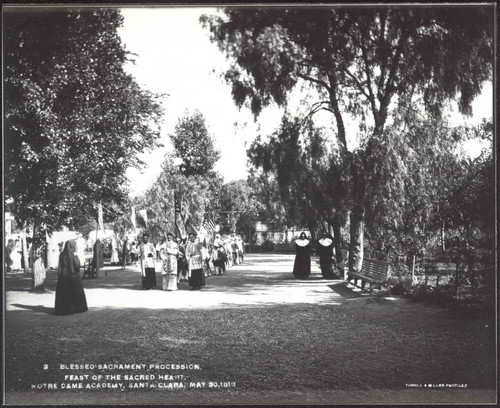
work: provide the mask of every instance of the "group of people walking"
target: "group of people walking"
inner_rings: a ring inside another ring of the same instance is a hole
[[[194,233],[189,233],[187,241],[179,239],[177,241],[172,233],[167,233],[165,241],[156,246],[149,241],[149,236],[146,232],[142,238],[142,242],[139,246],[138,253],[142,276],[142,289],[152,289],[156,287],[156,263],[157,257],[161,263],[162,289],[168,291],[178,290],[178,282],[187,281],[192,290],[201,288],[206,285],[205,278],[213,274],[222,274],[234,264],[242,263],[244,255],[244,246],[241,236],[223,240],[218,233],[212,245],[207,245],[201,242]]]
[[[295,241],[296,255],[293,270],[293,275],[298,279],[305,279],[311,274],[311,258],[312,248],[311,241],[303,231]],[[316,252],[319,257],[321,273],[325,279],[331,279],[335,278],[334,263],[334,245],[332,237],[328,233],[324,232],[317,243]]]
[[[195,233],[189,233],[187,243],[181,240],[177,241],[172,233],[168,233],[165,240],[159,247],[159,256],[161,263],[162,289],[169,291],[178,289],[177,284],[183,280],[187,280],[192,290],[201,288],[206,285],[205,278],[213,273],[222,274],[233,265],[243,261],[244,253],[244,245],[239,237],[223,240],[218,234],[213,243],[209,248],[198,240]],[[67,240],[59,257],[55,304],[55,315],[66,315],[88,311],[86,298],[80,274],[81,263],[75,240]],[[140,264],[143,289],[152,289],[156,287],[156,247],[149,240],[149,234],[143,233],[141,244],[137,247],[138,260]],[[95,263],[99,263],[102,258],[100,241],[96,241],[94,248],[94,255]]]

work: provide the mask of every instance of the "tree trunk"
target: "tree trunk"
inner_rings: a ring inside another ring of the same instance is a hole
[[[26,233],[26,227],[23,227],[21,232],[22,240],[22,256],[24,273],[29,273],[30,266],[29,261],[29,256],[27,248]]]
[[[441,228],[440,234],[441,232],[441,243],[442,251],[444,252],[446,250],[445,241],[445,222],[443,219],[442,223]]]
[[[316,241],[318,235],[316,230],[316,226],[314,222],[311,220],[309,220],[308,223],[309,232],[311,237],[311,241],[314,242]]]
[[[343,256],[342,247],[343,247],[342,242],[342,232],[343,226],[341,218],[337,212],[334,218],[332,228],[333,226],[333,233],[335,253],[336,263],[340,273],[340,266],[344,264],[345,260]],[[342,271],[341,277],[343,277],[343,269]]]
[[[412,286],[415,280],[415,271],[416,257],[414,253],[412,256],[411,279],[412,284]]]
[[[350,216],[350,234],[349,257],[349,271],[356,272],[360,272],[362,268],[363,262],[363,249],[364,227],[364,213],[362,209],[358,208],[352,210]]]
[[[39,243],[43,243],[46,238],[45,236],[36,236],[42,233],[38,231],[38,227],[37,223],[34,223],[33,242],[32,242],[34,258],[33,262],[32,285],[32,290],[37,291],[45,291],[44,285],[46,276],[45,271],[45,266],[44,257],[46,250],[47,245],[42,245],[42,247],[39,251]]]

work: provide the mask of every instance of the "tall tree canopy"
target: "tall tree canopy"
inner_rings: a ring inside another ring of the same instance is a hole
[[[173,146],[173,151],[169,152],[165,157],[160,175],[152,186],[140,197],[135,200],[135,204],[148,210],[149,229],[155,240],[159,239],[168,231],[175,232],[183,237],[190,230],[199,230],[207,213],[214,210],[216,192],[222,183],[220,176],[214,170],[214,166],[220,155],[215,146],[214,140],[207,130],[205,119],[200,112],[196,111],[192,113],[186,112],[178,121],[174,131],[170,136]],[[182,211],[175,211],[175,196]]]
[[[321,110],[332,112],[335,131],[336,146],[339,156],[337,171],[347,172],[351,219],[351,251],[350,267],[359,271],[362,263],[363,231],[366,195],[369,179],[363,149],[369,146],[369,139],[380,139],[394,108],[422,106],[430,113],[438,116],[449,99],[458,99],[460,112],[470,113],[472,99],[480,93],[483,82],[492,76],[493,13],[491,7],[412,7],[372,6],[366,7],[294,7],[224,8],[224,16],[204,16],[201,20],[210,30],[212,39],[229,58],[232,64],[224,76],[232,88],[233,99],[238,106],[249,105],[256,117],[264,107],[274,103],[286,107],[290,99],[291,92],[299,86],[306,86],[317,93],[306,114],[311,115]],[[360,126],[362,146],[354,152],[348,152],[345,123],[348,117],[354,117]]]
[[[62,225],[73,226],[95,216],[95,204],[101,200],[104,204],[121,205],[125,203],[127,195],[125,171],[128,167],[141,165],[137,154],[158,145],[161,110],[158,97],[140,88],[133,78],[124,71],[124,65],[129,59],[117,32],[123,19],[117,9],[67,8],[62,7],[46,9],[12,8],[3,10],[4,97],[4,122],[5,196],[12,201],[13,213],[21,226],[27,223],[45,224],[49,230]]]
[[[373,134],[379,134],[383,130],[391,103],[395,97],[423,99],[428,108],[438,112],[447,99],[458,97],[460,111],[470,113],[472,99],[479,94],[483,82],[491,77],[492,66],[493,16],[489,7],[403,7],[380,6],[348,8],[344,7],[240,8],[224,8],[225,17],[202,17],[202,21],[211,31],[213,39],[233,63],[225,77],[233,88],[233,97],[237,105],[241,106],[248,101],[255,115],[273,101],[282,106],[287,106],[289,92],[300,82],[307,82],[319,92],[312,110],[323,108],[332,112],[336,118],[339,144],[346,150],[344,119],[346,113],[355,114],[360,120],[368,111],[371,115]]]
[[[221,155],[215,148],[213,137],[209,134],[204,117],[200,112],[196,111],[191,114],[186,112],[184,116],[180,118],[175,127],[175,131],[170,137],[173,143],[175,151],[178,156],[182,161],[180,169],[185,176],[197,175],[201,175],[213,170],[215,164]]]

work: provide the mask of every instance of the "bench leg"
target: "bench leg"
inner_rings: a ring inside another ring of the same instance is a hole
[[[370,282],[369,285],[369,291],[371,297],[372,294],[372,282]]]
[[[365,288],[365,286],[366,282],[362,280],[361,281],[361,287],[363,291]]]

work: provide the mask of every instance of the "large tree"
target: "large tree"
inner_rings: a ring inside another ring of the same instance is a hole
[[[116,9],[31,9],[4,10],[4,56],[5,128],[4,151],[6,180],[5,195],[13,200],[13,213],[21,226],[27,222],[44,223],[51,229],[64,224],[71,225],[94,213],[96,201],[123,203],[127,196],[125,172],[128,167],[139,165],[137,153],[156,146],[159,134],[158,121],[161,115],[160,106],[153,95],[141,89],[132,77],[123,70],[128,58],[117,32],[123,20]]]
[[[336,144],[342,171],[349,171],[351,198],[351,216],[350,269],[359,270],[362,264],[364,209],[366,182],[362,149],[352,152],[347,149],[346,118],[353,115],[361,126],[361,137],[379,139],[383,133],[393,105],[404,104],[408,106],[420,100],[430,113],[438,114],[449,99],[457,99],[461,112],[470,113],[472,99],[480,93],[483,82],[492,76],[493,13],[491,7],[412,7],[373,6],[367,7],[270,7],[248,8],[226,7],[223,16],[202,17],[202,21],[211,31],[212,39],[231,60],[232,66],[224,76],[231,85],[234,100],[238,107],[248,103],[256,117],[264,107],[274,102],[281,106],[287,106],[292,91],[303,84],[316,93],[317,97],[310,106],[309,115],[323,109],[332,113],[335,127]]]
[[[157,146],[161,108],[156,96],[140,88],[133,78],[125,72],[124,65],[129,59],[117,31],[124,20],[117,9],[77,8],[12,8],[3,9],[4,105],[4,146],[5,196],[12,204],[12,212],[21,228],[34,223],[35,231],[52,230],[62,225],[75,226],[94,218],[97,212],[96,205],[101,200],[104,206],[124,205],[128,194],[125,172],[128,167],[141,165],[137,153]]]
[[[147,190],[143,196],[137,198],[135,203],[148,211],[148,228],[156,240],[162,237],[166,231],[171,231],[184,238],[187,232],[199,230],[206,215],[214,212],[215,197],[221,183],[221,178],[214,170],[214,166],[221,153],[216,149],[214,138],[208,131],[204,117],[198,110],[192,113],[186,112],[178,121],[170,138],[174,147],[165,157],[160,174],[154,184]]]

